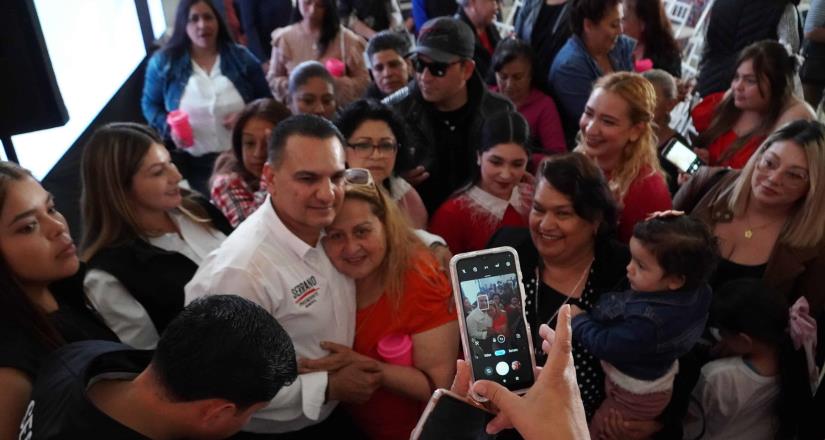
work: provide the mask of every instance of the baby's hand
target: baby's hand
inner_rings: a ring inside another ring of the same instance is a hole
[[[585,311],[576,305],[572,304],[571,305],[571,318],[575,317],[581,314],[586,313]]]

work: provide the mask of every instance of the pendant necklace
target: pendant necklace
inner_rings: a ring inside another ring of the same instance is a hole
[[[577,282],[571,290],[569,295],[564,293],[565,299],[559,307],[553,314],[547,322],[548,324],[554,320],[558,315],[562,307],[567,304],[582,283],[587,278],[586,276],[589,272],[595,259],[593,257],[585,268]],[[538,265],[535,270],[535,274],[534,289],[535,293],[534,308],[535,315],[537,320],[539,315],[539,289],[541,273]]]

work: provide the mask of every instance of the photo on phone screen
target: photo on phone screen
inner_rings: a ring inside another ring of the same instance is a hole
[[[662,155],[670,162],[682,171],[688,174],[695,174],[703,164],[702,162],[693,150],[678,140],[674,138],[665,148]]]
[[[462,336],[465,358],[471,365],[474,380],[482,379],[496,381],[512,391],[524,391],[534,383],[533,368],[535,364],[530,333],[524,317],[523,298],[517,255],[512,248],[498,248],[492,250],[455,255],[451,263],[451,270],[456,288],[456,302],[460,312]]]
[[[495,439],[495,435],[486,434],[486,425],[495,417],[492,413],[468,402],[463,398],[443,389],[438,389],[434,393],[427,407],[413,432],[412,439],[417,440],[482,440]]]

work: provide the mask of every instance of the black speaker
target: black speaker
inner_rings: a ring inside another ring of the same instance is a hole
[[[5,137],[64,125],[68,120],[68,114],[58,87],[35,8],[32,0],[3,0],[0,9],[0,135]]]

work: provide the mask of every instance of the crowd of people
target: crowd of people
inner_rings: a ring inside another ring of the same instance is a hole
[[[487,399],[496,416],[486,428],[500,438],[697,439],[824,438],[823,344],[816,346],[825,320],[825,126],[816,117],[824,81],[816,67],[822,57],[825,1],[812,0],[804,26],[793,1],[713,2],[697,85],[683,76],[681,49],[661,0],[526,0],[516,13],[514,33],[500,33],[498,0],[412,1],[412,16],[404,17],[397,0],[290,0],[266,2],[179,0],[171,35],[148,61],[141,105],[145,121],[96,126],[82,153],[82,228],[78,248],[52,197],[27,170],[11,162],[0,163],[0,438],[193,438],[294,439],[333,437],[380,440],[409,438],[431,394],[439,388]],[[470,366],[460,358],[459,317],[471,338],[485,342],[527,322],[542,371],[526,396],[516,396],[492,381],[470,382]],[[447,262],[455,254],[508,245],[518,252],[521,278],[479,280],[476,293],[457,308]],[[674,139],[691,149],[703,165],[691,175],[662,154]],[[671,110],[697,92],[702,99],[689,111],[695,133],[670,126]]]

